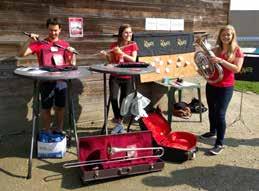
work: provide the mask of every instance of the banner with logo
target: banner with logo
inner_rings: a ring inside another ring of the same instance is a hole
[[[193,52],[194,50],[193,41],[194,43],[194,37],[193,33],[173,32],[165,32],[167,33],[161,32],[157,33],[157,32],[144,32],[140,33],[135,33],[134,36],[134,40],[138,45],[139,49],[138,54],[138,56],[148,56],[165,55],[169,55],[183,53]]]

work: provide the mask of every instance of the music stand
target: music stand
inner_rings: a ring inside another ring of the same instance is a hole
[[[258,63],[259,59],[259,54],[254,52],[253,53],[249,52],[248,52],[244,54],[244,60],[241,72],[235,74],[235,79],[241,81],[255,82],[259,82],[259,74],[258,76],[259,67]],[[242,117],[242,108],[243,96],[244,90],[241,91],[241,96],[240,111],[239,115],[236,120],[235,120],[230,124],[232,125],[238,121],[240,120],[243,124],[243,125],[247,127]],[[250,128],[249,131],[251,132]]]
[[[251,131],[246,124],[243,118],[242,114],[243,102],[243,98],[244,90],[243,89],[239,92],[241,93],[240,102],[239,114],[236,119],[232,122],[231,121],[230,126],[233,126],[236,122],[240,121],[246,128],[247,126],[247,128],[251,133]]]

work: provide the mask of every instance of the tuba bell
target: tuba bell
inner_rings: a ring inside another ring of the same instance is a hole
[[[215,56],[215,55],[212,50],[211,51],[210,44],[205,40],[200,39],[202,38],[197,38],[199,39],[195,42],[202,48],[203,51],[197,51],[194,56],[194,61],[198,69],[198,72],[210,83],[215,83],[220,82],[223,78],[223,71],[222,67],[219,63],[213,64],[210,63],[209,58]]]

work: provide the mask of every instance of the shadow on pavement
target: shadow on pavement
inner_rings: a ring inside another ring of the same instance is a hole
[[[143,183],[148,186],[153,187],[169,187],[183,185],[188,185],[194,188],[209,190],[258,190],[259,171],[255,169],[244,168],[235,166],[219,165],[211,167],[195,167],[187,169],[182,170],[178,170],[171,172],[171,176],[153,176],[147,177],[143,179]]]

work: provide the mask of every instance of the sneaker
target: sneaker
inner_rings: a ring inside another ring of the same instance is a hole
[[[202,139],[209,139],[217,137],[216,136],[214,133],[208,132],[203,134],[199,137]]]
[[[121,123],[117,123],[115,127],[111,132],[111,134],[114,134],[125,133],[125,131],[123,125]]]
[[[216,145],[216,146],[209,150],[210,153],[214,155],[218,155],[219,154],[224,150],[224,146],[220,145]]]

